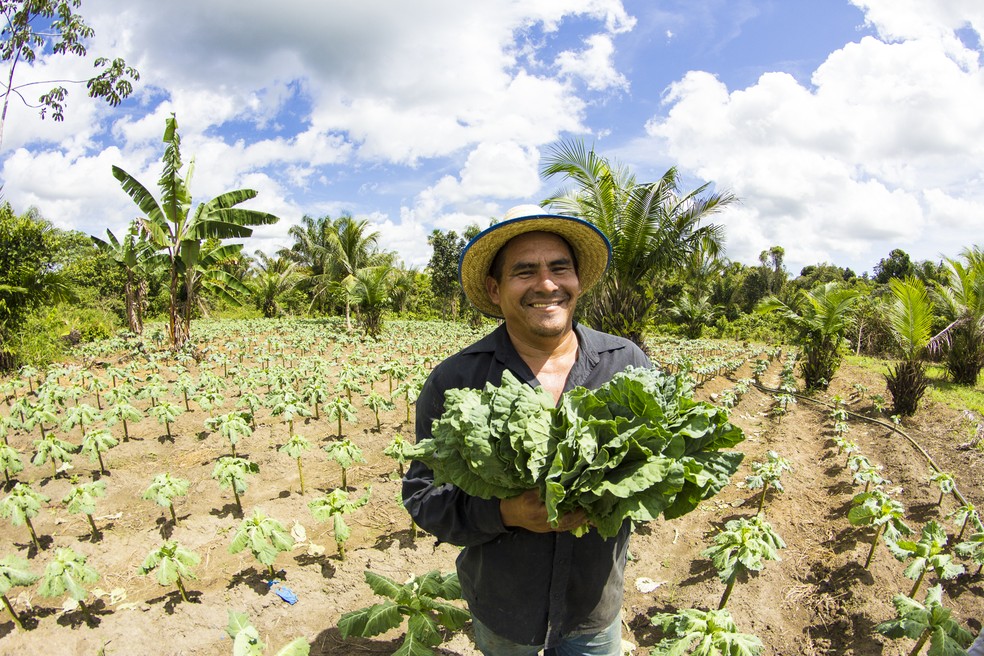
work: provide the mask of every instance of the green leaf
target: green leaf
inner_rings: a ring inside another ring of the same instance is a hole
[[[351,635],[362,637],[372,637],[402,625],[403,618],[399,607],[395,602],[388,600],[382,603],[377,604],[355,611],[344,613],[338,621],[338,627],[343,638],[347,638]]]

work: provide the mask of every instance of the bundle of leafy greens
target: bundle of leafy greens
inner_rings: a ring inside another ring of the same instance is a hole
[[[432,426],[433,439],[420,442],[412,455],[434,470],[435,484],[452,483],[470,495],[486,498],[507,498],[537,487],[553,521],[578,508],[584,509],[590,522],[604,538],[615,536],[626,517],[638,522],[682,516],[725,487],[743,459],[743,453],[724,451],[745,439],[741,429],[729,423],[726,410],[693,399],[685,379],[653,369],[629,368],[595,391],[580,387],[565,393],[555,408],[548,392],[524,384],[506,370],[498,387],[487,383],[484,389],[453,389],[446,392],[444,413]]]

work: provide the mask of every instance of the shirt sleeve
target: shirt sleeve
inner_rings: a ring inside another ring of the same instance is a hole
[[[416,524],[442,541],[459,546],[473,546],[493,540],[508,530],[502,523],[498,499],[483,499],[469,495],[451,484],[435,486],[433,471],[421,462],[412,461],[403,479],[402,492],[403,503]],[[416,404],[416,440],[431,439],[431,424],[442,412],[445,385],[441,385],[439,369],[435,369],[423,387]]]

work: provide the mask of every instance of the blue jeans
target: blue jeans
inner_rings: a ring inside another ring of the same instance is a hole
[[[621,642],[621,616],[619,615],[609,626],[597,632],[589,633],[570,634],[564,637],[560,644],[545,651],[543,656],[622,656]],[[487,627],[473,617],[472,620],[474,640],[480,651],[486,656],[535,656],[543,650],[543,645],[524,645],[512,642],[494,633]]]

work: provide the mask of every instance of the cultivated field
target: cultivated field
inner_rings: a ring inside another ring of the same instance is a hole
[[[9,589],[7,595],[25,628],[17,629],[6,610],[0,614],[0,654],[232,654],[232,641],[226,633],[229,610],[246,613],[272,653],[297,636],[310,640],[312,655],[392,654],[402,643],[402,628],[373,639],[342,639],[336,625],[341,614],[379,602],[362,577],[367,569],[400,582],[432,570],[452,572],[457,549],[414,530],[399,501],[398,462],[383,453],[398,435],[413,440],[411,400],[433,364],[479,336],[458,325],[392,322],[378,344],[348,336],[339,321],[246,321],[195,324],[196,356],[174,359],[157,350],[152,339],[140,344],[118,340],[84,348],[77,362],[5,380],[0,408],[8,443],[18,452],[24,470],[10,474],[4,497],[18,481],[48,498],[30,520],[42,548],[34,546],[28,527],[0,519],[0,557],[19,555],[40,575],[61,549],[74,549],[99,574],[83,601],[88,614],[62,596],[42,597],[39,583]],[[826,395],[789,402],[785,415],[775,417],[776,393],[789,354],[777,349],[726,343],[653,343],[653,358],[672,371],[686,364],[697,383],[696,397],[732,406],[730,419],[745,431],[744,461],[732,485],[686,517],[638,526],[632,539],[624,608],[625,638],[644,655],[662,636],[648,621],[655,612],[716,608],[724,588],[710,560],[700,555],[728,520],[755,515],[761,493],[742,484],[771,449],[789,461],[793,469],[781,478],[786,491],[767,494],[764,515],[787,545],[760,573],[740,578],[727,605],[742,632],[758,635],[768,655],[874,655],[908,654],[912,640],[891,641],[874,631],[878,623],[896,617],[891,597],[912,587],[902,564],[880,543],[867,570],[864,566],[874,529],[850,525],[851,497],[862,491],[837,444],[831,412],[836,396],[846,401],[847,427],[839,429],[872,464],[882,466],[883,488],[904,505],[906,523],[918,533],[932,519],[942,524],[952,542],[961,528],[949,516],[961,505],[952,494],[940,496],[924,454],[893,428],[891,420],[877,410],[877,395],[887,396],[882,378],[861,369],[843,365]],[[972,440],[981,418],[928,402],[901,427],[944,472],[952,473],[959,495],[978,508],[984,507],[984,452],[959,446]],[[241,524],[258,510],[293,534],[294,547],[272,558],[277,582],[271,590],[269,569],[246,548],[235,555],[229,549]],[[984,581],[975,563],[959,559],[968,572],[944,583],[944,603],[964,626],[978,632],[984,615]],[[188,602],[175,585],[163,586],[137,569],[165,540],[173,540],[201,559],[184,582]],[[106,428],[119,445],[102,449],[102,465],[82,452],[33,464],[41,429],[76,446],[94,431]],[[339,553],[332,520],[317,521],[307,505],[343,486],[352,502],[370,492],[368,502],[343,516],[352,533]],[[188,494],[174,498],[175,523],[168,509],[142,497],[157,475],[165,473],[189,481]],[[212,477],[220,458],[234,455],[258,466],[238,495]],[[104,482],[90,521],[84,513],[70,513],[63,500],[79,483]],[[466,630],[448,635],[438,654],[477,655]],[[349,440],[364,458],[344,468],[323,449]],[[293,434],[306,439],[311,446],[297,458],[282,450]],[[141,415],[123,425],[110,419],[125,402]],[[44,398],[55,398],[53,416],[28,417]],[[253,423],[236,423],[230,412],[252,410]],[[920,601],[937,581],[930,573],[916,596]],[[134,395],[117,391],[129,381]]]

